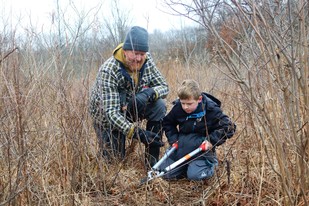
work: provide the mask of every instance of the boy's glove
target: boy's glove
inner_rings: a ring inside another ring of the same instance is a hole
[[[175,134],[168,137],[168,142],[171,147],[174,143],[178,142],[178,134]]]
[[[163,144],[165,143],[161,142],[160,138],[156,133],[149,131],[138,128],[137,129],[134,135],[133,134],[133,138],[138,139],[140,139],[142,143],[146,145],[146,146],[161,147],[165,145]]]
[[[210,150],[214,147],[213,146],[209,141],[205,140],[201,145],[202,146],[204,151]]]

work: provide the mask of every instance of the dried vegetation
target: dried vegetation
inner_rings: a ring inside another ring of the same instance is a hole
[[[25,44],[17,44],[14,35],[4,30],[1,34],[0,63],[0,205],[174,205],[309,205],[308,130],[308,105],[309,101],[308,78],[308,9],[308,3],[304,1],[275,1],[270,6],[269,1],[261,1],[262,7],[254,1],[246,1],[246,5],[233,1],[207,8],[223,9],[216,17],[225,16],[224,11],[230,11],[231,18],[219,24],[211,19],[207,9],[199,10],[195,7],[190,11],[204,11],[201,27],[208,31],[209,42],[204,46],[207,59],[201,58],[202,52],[183,59],[160,59],[158,66],[170,85],[171,92],[167,99],[168,109],[176,96],[176,88],[184,78],[193,78],[199,81],[204,91],[208,91],[218,97],[223,103],[223,109],[237,124],[237,134],[224,145],[218,148],[219,165],[215,176],[210,180],[199,182],[184,180],[168,182],[159,178],[140,186],[140,181],[147,173],[143,158],[143,146],[132,142],[132,148],[124,161],[118,161],[108,164],[98,155],[97,142],[88,113],[88,94],[101,60],[80,49],[80,45],[69,42],[61,47],[57,47],[57,40],[42,50],[38,49],[40,44],[33,45],[33,37],[30,33]],[[203,2],[193,1],[196,6],[203,6]],[[155,56],[158,60],[160,55]]]

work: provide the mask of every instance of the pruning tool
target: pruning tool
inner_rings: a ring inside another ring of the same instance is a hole
[[[147,176],[141,180],[141,184],[143,184],[146,182],[148,182],[156,178],[161,177],[168,173],[170,171],[174,169],[178,166],[191,158],[197,154],[201,152],[203,152],[209,149],[210,149],[209,143],[210,144],[206,139],[198,148],[187,154],[186,155],[170,165],[166,167],[162,170],[159,169],[159,167],[174,151],[178,149],[178,142],[175,142],[167,152],[165,152],[164,156],[152,167],[150,171],[148,171]]]

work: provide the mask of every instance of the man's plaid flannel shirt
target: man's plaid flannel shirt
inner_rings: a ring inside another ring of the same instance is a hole
[[[90,112],[94,120],[104,128],[116,128],[126,135],[131,131],[134,125],[125,118],[121,112],[120,107],[120,93],[126,93],[126,99],[127,101],[132,98],[133,94],[140,92],[142,88],[149,87],[153,88],[157,94],[157,98],[165,98],[169,91],[168,85],[165,79],[157,68],[152,58],[149,53],[147,53],[146,60],[140,72],[139,81],[137,85],[134,84],[131,78],[124,68],[123,64],[118,61],[113,57],[110,57],[100,68],[90,95]]]

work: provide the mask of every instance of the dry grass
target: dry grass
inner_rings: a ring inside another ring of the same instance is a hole
[[[196,79],[204,90],[218,97],[223,102],[222,109],[237,123],[237,134],[217,150],[220,163],[215,176],[211,181],[195,182],[184,180],[168,182],[159,178],[146,185],[139,186],[140,181],[147,173],[143,158],[143,147],[137,143],[123,162],[117,161],[108,165],[98,154],[97,141],[88,112],[88,95],[98,69],[101,59],[106,54],[100,53],[102,45],[95,38],[93,46],[83,41],[84,36],[80,26],[75,32],[69,26],[56,36],[42,36],[31,29],[25,29],[26,39],[17,40],[14,31],[8,32],[9,26],[5,27],[1,33],[0,62],[0,205],[62,205],[216,205],[308,205],[309,200],[308,133],[308,27],[307,2],[303,0],[297,1],[260,1],[248,1],[246,5],[235,1],[218,4],[215,8],[197,4],[193,11],[200,11],[195,15],[207,30],[207,38],[212,45],[208,45],[214,58],[201,58],[201,53],[189,57],[191,64],[185,67],[177,60],[171,59],[165,62],[159,62],[158,66],[170,85],[170,93],[167,99],[168,110],[175,98],[178,86],[184,79],[191,78]],[[219,19],[222,13],[221,26],[211,24],[214,16]],[[62,35],[71,33],[65,45],[61,45]],[[170,41],[180,46],[177,38]],[[224,11],[229,11],[230,16],[226,17]],[[15,47],[18,41],[22,49]],[[174,1],[172,6],[178,3]],[[212,13],[217,15],[206,15]]]
[[[87,103],[89,87],[93,79],[88,81],[87,78],[64,81],[63,77],[56,78],[44,73],[39,73],[32,80],[22,68],[18,66],[19,61],[18,57],[12,58],[8,65],[2,65],[2,74],[1,129],[1,203],[11,205],[124,205],[182,205],[191,203],[196,206],[206,201],[217,203],[225,200],[214,194],[219,192],[221,196],[228,196],[230,186],[226,182],[226,175],[219,176],[220,183],[216,187],[202,183],[196,183],[183,180],[178,182],[166,182],[160,179],[156,180],[145,186],[138,186],[140,180],[146,173],[141,156],[140,147],[136,147],[134,152],[128,156],[125,164],[106,165],[103,159],[97,156],[97,141],[87,111]],[[183,79],[188,76],[187,72],[180,68],[162,68],[162,72],[166,75],[171,88],[171,93],[168,102],[175,98],[174,90]],[[15,74],[8,71],[8,66],[13,66]],[[224,172],[223,164],[219,168],[220,174]],[[176,78],[172,77],[176,74],[180,76]],[[14,77],[18,76],[18,82]]]
[[[280,181],[269,164],[261,142],[257,140],[253,124],[248,111],[243,105],[237,87],[225,76],[216,69],[209,66],[198,68],[193,67],[189,70],[183,67],[178,63],[169,62],[163,65],[158,65],[170,86],[171,92],[167,99],[168,109],[176,96],[175,91],[180,83],[187,78],[193,78],[199,81],[204,91],[208,91],[222,100],[224,110],[238,125],[237,134],[224,145],[218,148],[218,155],[220,163],[214,178],[208,181],[196,182],[186,180],[172,181],[168,182],[159,178],[144,185],[140,185],[140,180],[145,176],[147,172],[143,163],[143,147],[136,144],[133,151],[127,155],[125,162],[117,161],[112,164],[107,165],[103,159],[97,155],[97,142],[88,113],[88,95],[91,85],[94,80],[97,68],[86,68],[90,72],[79,78],[44,71],[50,62],[32,70],[27,70],[28,66],[20,56],[15,54],[1,64],[1,83],[0,87],[1,97],[0,106],[1,121],[0,130],[1,134],[0,145],[0,205],[178,205],[280,205],[280,193],[278,189]],[[165,65],[174,65],[169,68]]]

